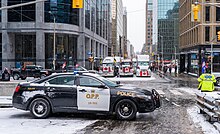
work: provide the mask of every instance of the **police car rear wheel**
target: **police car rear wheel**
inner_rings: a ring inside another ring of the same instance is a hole
[[[34,100],[33,100],[30,105],[30,111],[33,117],[36,118],[42,119],[48,117],[50,113],[50,106],[47,100],[46,100],[42,98],[38,98]]]
[[[134,102],[130,100],[126,99],[124,99],[120,101],[116,104],[116,109],[115,109],[117,117],[119,118],[117,119],[127,120],[131,120],[135,118],[136,117],[137,109],[137,108]]]

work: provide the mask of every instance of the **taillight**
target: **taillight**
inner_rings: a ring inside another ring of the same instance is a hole
[[[15,90],[15,92],[18,92],[20,90],[20,86],[17,86]]]

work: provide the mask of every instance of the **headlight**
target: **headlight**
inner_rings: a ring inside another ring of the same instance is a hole
[[[153,97],[146,95],[135,95],[139,98],[144,99],[151,99]]]

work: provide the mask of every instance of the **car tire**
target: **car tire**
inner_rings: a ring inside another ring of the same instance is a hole
[[[40,77],[41,79],[46,77],[46,75],[45,74],[41,74]]]
[[[51,111],[50,105],[48,101],[42,98],[39,98],[35,99],[31,102],[29,110],[30,110],[31,114],[34,118],[41,119],[47,118],[49,115]]]
[[[20,77],[19,74],[13,74],[13,79],[15,80],[19,80]]]
[[[132,120],[136,118],[137,108],[136,104],[132,101],[128,99],[125,99],[121,100],[116,104],[115,111],[118,119],[125,120]]]
[[[220,86],[220,78],[217,78],[216,81],[215,85],[218,86]]]

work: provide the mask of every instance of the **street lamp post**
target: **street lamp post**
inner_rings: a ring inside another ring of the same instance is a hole
[[[49,15],[50,13],[53,17],[54,23],[54,27],[53,31],[54,29],[53,36],[53,53],[54,51],[53,56],[53,68],[55,71],[56,67],[55,69],[56,57],[56,51],[55,44],[56,40],[55,29],[55,23],[56,19],[54,14],[50,11],[49,10]]]
[[[163,36],[159,34],[157,35],[161,37],[161,52],[162,58],[161,56],[162,64],[162,69],[161,69],[163,73],[164,64],[164,60],[163,62],[164,59],[163,52],[163,45],[164,41],[163,40]]]

